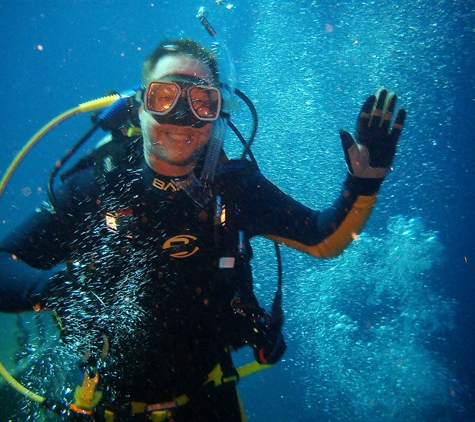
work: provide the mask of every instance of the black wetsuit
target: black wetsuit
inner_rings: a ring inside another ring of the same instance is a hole
[[[251,163],[238,161],[225,164],[217,171],[210,200],[202,201],[193,191],[190,178],[173,179],[156,174],[141,160],[128,162],[124,158],[121,164],[98,175],[97,168],[89,166],[69,175],[56,191],[59,206],[55,212],[46,205],[0,243],[0,249],[32,267],[45,270],[67,261],[69,270],[53,277],[46,287],[40,289],[29,281],[7,279],[6,272],[1,279],[0,311],[25,311],[37,301],[57,311],[64,324],[65,341],[73,339],[80,353],[90,350],[92,355],[99,356],[106,340],[109,348],[101,374],[101,385],[106,402],[122,405],[133,401],[152,403],[168,401],[186,393],[192,401],[177,412],[175,421],[241,421],[234,385],[219,388],[203,387],[206,377],[218,363],[226,359],[225,348],[241,346],[252,341],[252,327],[243,315],[259,308],[252,291],[249,263],[252,254],[249,239],[260,234],[324,258],[339,253],[364,224],[375,201],[378,186],[349,176],[341,195],[332,207],[322,212],[313,211],[290,198],[267,180]],[[242,307],[237,311],[232,305],[237,298]]]

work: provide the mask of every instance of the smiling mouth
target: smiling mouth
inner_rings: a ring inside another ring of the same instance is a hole
[[[167,136],[173,140],[180,142],[182,142],[191,143],[191,142],[193,139],[190,135],[186,134],[179,134],[167,132]]]
[[[174,131],[163,131],[161,132],[165,135],[166,139],[158,140],[154,142],[151,143],[154,145],[159,145],[167,141],[175,144],[182,145],[189,145],[193,142],[197,142],[196,136],[192,136],[191,134],[185,133],[177,133]]]
[[[164,132],[168,133],[172,133],[180,135],[188,135],[190,136],[195,135],[198,129],[192,126],[184,126],[168,124],[161,124],[158,130]]]

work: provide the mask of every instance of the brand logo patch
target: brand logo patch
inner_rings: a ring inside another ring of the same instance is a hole
[[[152,184],[157,189],[165,191],[170,190],[174,191],[174,192],[179,190],[179,188],[176,184],[171,181],[167,183],[159,179],[155,178],[154,177]]]
[[[196,244],[197,237],[190,235],[179,235],[171,238],[165,241],[163,245],[163,250],[170,250],[170,256],[176,258],[185,258],[190,256],[196,253],[200,249]]]

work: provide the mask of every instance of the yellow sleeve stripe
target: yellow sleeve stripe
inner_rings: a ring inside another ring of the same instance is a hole
[[[318,244],[309,246],[293,240],[273,235],[265,235],[265,237],[283,245],[288,246],[318,258],[331,258],[340,255],[347,246],[354,240],[355,240],[367,221],[376,202],[377,195],[371,196],[358,196],[350,211],[341,224],[331,235]]]

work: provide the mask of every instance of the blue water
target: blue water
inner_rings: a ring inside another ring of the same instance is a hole
[[[248,94],[260,113],[260,128],[254,151],[264,174],[290,194],[311,207],[327,207],[337,193],[345,172],[338,132],[340,126],[353,130],[359,108],[365,97],[383,85],[399,94],[399,104],[409,112],[393,171],[381,190],[378,204],[363,234],[338,260],[318,261],[289,250],[283,250],[285,283],[284,302],[288,351],[279,365],[241,381],[240,390],[250,421],[475,421],[474,302],[475,225],[473,221],[475,118],[475,1],[335,1],[287,0],[219,2],[193,1],[132,2],[115,0],[9,1],[0,3],[1,30],[0,111],[2,118],[0,168],[3,172],[20,148],[41,126],[66,109],[109,92],[127,89],[139,82],[141,62],[161,38],[184,34],[210,42],[195,16],[199,6],[207,6],[210,20],[228,45],[236,69],[237,87]],[[56,161],[88,127],[88,116],[78,116],[59,126],[23,160],[1,199],[1,233],[6,232],[45,198],[45,180]],[[18,347],[16,359],[28,369],[26,382],[33,388],[69,388],[53,383],[62,368],[55,354],[39,357],[39,342],[47,337],[41,323],[25,317],[22,321],[2,315],[1,352]],[[255,268],[257,292],[263,303],[270,303],[275,288],[274,260],[269,242],[255,240]],[[22,401],[12,413],[32,421],[41,420],[40,411]],[[249,117],[244,109],[232,119],[246,133]],[[0,402],[11,398],[2,386]],[[235,141],[229,138],[227,149],[233,153]],[[236,361],[247,362],[247,354],[239,354]],[[1,415],[5,420],[19,416]]]

